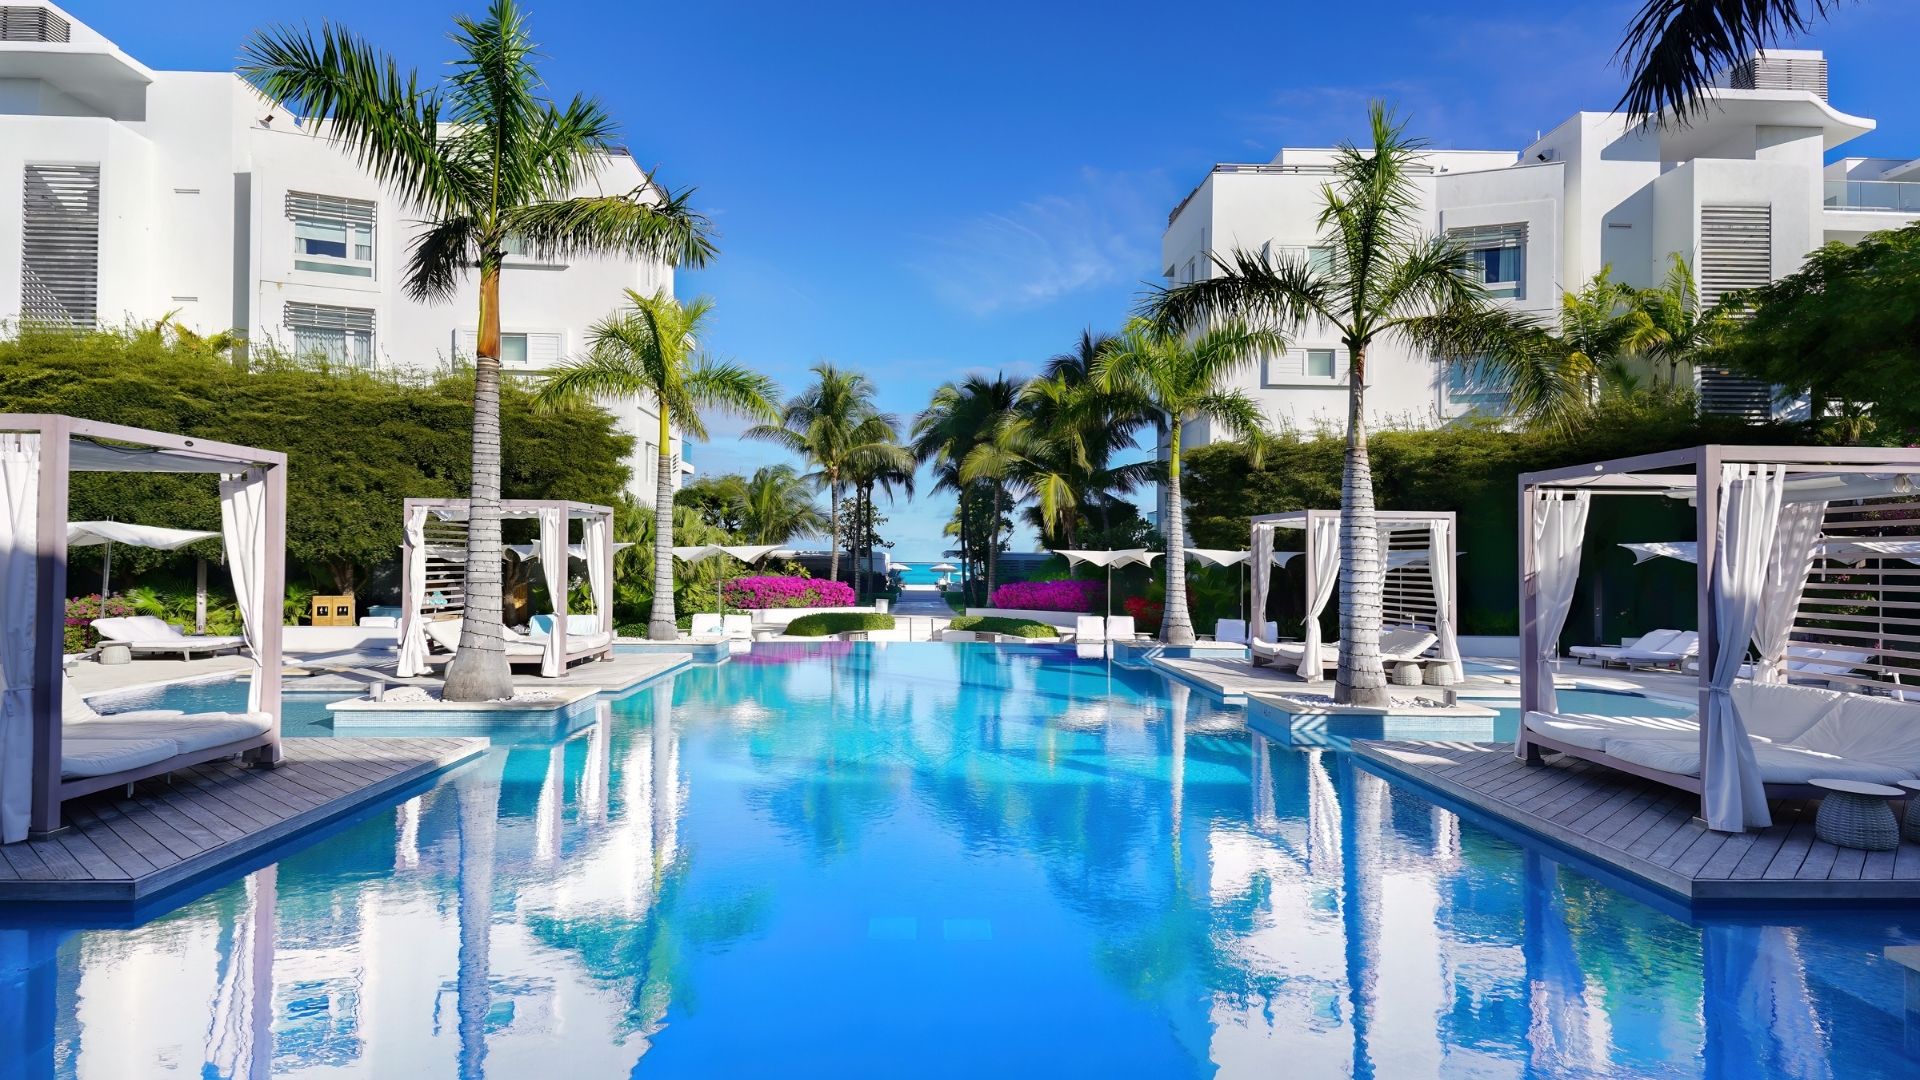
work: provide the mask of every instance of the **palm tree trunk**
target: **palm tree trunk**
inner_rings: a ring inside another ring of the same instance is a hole
[[[1335,692],[1336,703],[1377,706],[1388,704],[1386,681],[1379,650],[1382,609],[1382,582],[1378,534],[1364,415],[1365,371],[1365,346],[1353,347],[1350,375],[1348,436],[1342,480],[1342,515],[1340,563],[1340,640]]]
[[[997,551],[999,544],[998,532],[1001,514],[1001,500],[1003,491],[995,480],[992,493],[991,515],[988,522],[986,564],[986,601],[989,605],[997,585]]]
[[[673,515],[674,508],[670,417],[666,403],[662,398],[659,402],[659,422],[655,505],[655,560],[652,604],[647,636],[652,640],[676,640],[678,635],[674,593],[675,573],[672,550],[674,542]]]
[[[963,608],[971,599],[972,553],[970,530],[969,494],[966,485],[958,485],[959,496],[958,500],[959,504],[961,579],[963,598]]]
[[[841,494],[836,475],[830,472],[827,477],[830,494],[830,579],[837,581],[840,558],[841,539],[840,518]]]
[[[506,659],[502,617],[501,485],[499,264],[497,255],[482,266],[480,278],[480,320],[476,347],[472,455],[462,629],[458,649],[447,665],[443,694],[444,700],[472,702],[512,698],[512,676]]]
[[[1192,645],[1196,639],[1187,602],[1184,551],[1184,511],[1181,487],[1181,465],[1180,454],[1181,424],[1177,419],[1170,425],[1167,496],[1167,539],[1166,586],[1161,637],[1166,644],[1179,646]]]

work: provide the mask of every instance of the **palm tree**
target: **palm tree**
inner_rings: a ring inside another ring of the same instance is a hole
[[[1731,307],[1722,303],[1704,309],[1691,268],[1682,255],[1674,253],[1665,280],[1658,286],[1633,293],[1632,304],[1639,317],[1625,344],[1654,363],[1664,363],[1669,387],[1678,387],[1680,366],[1696,366],[1707,353],[1725,342],[1739,325]]]
[[[752,544],[782,544],[798,536],[821,535],[828,530],[828,521],[813,500],[810,486],[794,467],[784,464],[760,467],[740,485],[742,504],[740,518],[740,539]]]
[[[1461,248],[1443,237],[1424,237],[1420,230],[1421,198],[1411,170],[1424,143],[1406,135],[1405,124],[1377,101],[1370,107],[1370,145],[1343,144],[1335,155],[1332,180],[1324,188],[1319,227],[1330,234],[1331,258],[1318,267],[1305,260],[1270,261],[1257,252],[1236,249],[1229,259],[1214,258],[1222,274],[1158,292],[1149,304],[1156,322],[1186,330],[1226,316],[1292,328],[1312,317],[1335,329],[1349,352],[1347,442],[1342,480],[1341,633],[1336,699],[1346,703],[1377,705],[1387,701],[1385,676],[1377,647],[1382,605],[1382,578],[1365,421],[1365,397],[1368,351],[1382,337],[1396,337],[1443,357],[1471,356],[1486,338],[1488,301]]]
[[[989,598],[996,583],[997,554],[1005,491],[997,478],[978,465],[970,474],[965,464],[977,448],[1004,424],[1014,408],[1020,387],[1004,376],[971,375],[959,383],[945,383],[934,392],[927,409],[916,418],[912,432],[914,458],[934,464],[939,489],[953,489],[959,496],[963,561],[983,567]],[[972,519],[969,494],[979,494],[984,489],[990,492],[985,551],[970,550],[979,531]]]
[[[1477,365],[1486,379],[1506,391],[1508,413],[1526,423],[1570,429],[1586,416],[1605,386],[1621,387],[1632,381],[1622,365],[1634,342],[1645,337],[1651,322],[1635,303],[1636,290],[1610,277],[1610,268],[1603,268],[1579,290],[1562,294],[1557,326],[1551,328],[1523,313],[1492,309],[1484,314],[1490,340],[1466,362]]]
[[[303,111],[311,128],[343,149],[409,205],[424,225],[411,242],[404,278],[407,295],[421,301],[449,299],[470,269],[478,267],[479,281],[465,618],[458,651],[447,668],[444,695],[451,700],[485,700],[512,695],[501,620],[499,363],[501,266],[510,239],[547,259],[603,254],[665,259],[676,264],[702,266],[714,253],[706,220],[688,207],[687,193],[664,192],[648,179],[629,193],[581,195],[617,138],[616,123],[597,102],[578,95],[562,107],[545,98],[529,30],[512,0],[494,0],[484,19],[458,18],[452,39],[460,52],[444,85],[430,86],[345,27],[324,23],[317,37],[303,29],[279,28],[259,32],[244,46],[239,72],[267,94]]]
[[[1629,72],[1629,85],[1619,105],[1635,119],[1673,110],[1675,120],[1685,122],[1704,108],[1715,72],[1752,58],[1754,52],[1780,39],[1801,33],[1838,6],[1838,0],[1646,0],[1615,56]]]
[[[1276,330],[1251,328],[1224,318],[1195,335],[1172,332],[1146,319],[1131,320],[1116,345],[1098,360],[1094,370],[1099,385],[1122,399],[1144,403],[1166,440],[1166,590],[1161,638],[1170,645],[1189,645],[1196,641],[1186,596],[1184,513],[1181,488],[1182,437],[1185,424],[1205,419],[1236,435],[1258,441],[1267,428],[1257,403],[1245,392],[1231,387],[1235,378],[1250,367],[1259,353],[1284,349],[1285,340]]]
[[[758,425],[745,432],[747,437],[771,441],[812,462],[818,482],[829,493],[830,576],[837,581],[841,548],[841,503],[850,468],[895,464],[911,469],[911,457],[898,443],[898,422],[892,416],[879,412],[873,403],[876,387],[864,374],[843,370],[828,361],[814,365],[815,384],[788,401],[776,423]]]
[[[706,438],[702,409],[712,409],[756,419],[771,419],[779,414],[773,400],[778,390],[769,378],[731,362],[717,360],[696,352],[713,304],[704,296],[683,305],[664,291],[650,296],[628,289],[628,305],[597,322],[589,331],[589,353],[555,368],[542,382],[536,399],[549,404],[586,398],[630,398],[642,400],[659,413],[656,461],[654,591],[647,636],[654,640],[678,638],[673,591],[674,456],[670,439],[675,424],[686,438]]]
[[[848,478],[854,497],[854,533],[852,547],[859,557],[855,572],[856,595],[865,595],[871,554],[875,541],[873,497],[877,489],[891,498],[897,495],[913,496],[916,463],[908,456],[865,457],[849,466]],[[890,441],[898,443],[898,429],[890,432]]]

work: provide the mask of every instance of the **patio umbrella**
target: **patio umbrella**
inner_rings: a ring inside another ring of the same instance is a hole
[[[157,550],[175,550],[197,541],[221,537],[218,531],[176,529],[109,521],[68,522],[67,547],[104,546],[101,594],[101,615],[105,614],[105,601],[109,588],[113,544],[117,543]],[[197,574],[196,621],[198,631],[204,631],[205,593],[204,559],[200,561]]]
[[[1107,572],[1107,582],[1108,616],[1112,615],[1112,571],[1115,567],[1137,564],[1151,566],[1152,560],[1164,553],[1140,548],[1101,551],[1058,549],[1051,551],[1068,559],[1070,566],[1083,562],[1105,568]]]
[[[934,572],[941,575],[942,578],[939,584],[944,585],[948,582],[948,576],[958,571],[959,567],[947,562],[941,562],[929,568],[930,572]]]
[[[694,545],[690,546],[677,546],[672,549],[674,557],[690,563],[696,563],[717,555],[725,555],[751,566],[755,565],[773,554],[792,554],[781,545]],[[720,613],[725,605],[723,597],[726,576],[723,563],[720,586],[716,591],[716,614]]]
[[[1208,566],[1225,567],[1246,564],[1250,565],[1251,550],[1211,549],[1189,547],[1184,549],[1187,557]],[[1245,591],[1246,587],[1245,575],[1239,575],[1238,580],[1240,592],[1239,612],[1245,620],[1247,616]],[[1251,628],[1248,635],[1252,635]]]

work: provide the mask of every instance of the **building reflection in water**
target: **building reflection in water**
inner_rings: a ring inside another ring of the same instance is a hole
[[[732,674],[697,668],[598,708],[594,721],[560,740],[500,748],[420,795],[139,927],[96,931],[41,921],[0,928],[0,1035],[28,1076],[132,1077],[156,1068],[235,1078],[330,1073],[456,1077],[550,1075],[562,1047],[568,1073],[626,1076],[661,1038],[802,1039],[836,1003],[797,1000],[761,1034],[739,1028],[741,981],[819,955],[864,956],[872,941],[821,943],[821,913],[859,901],[832,888],[951,883],[998,902],[996,919],[919,920],[987,948],[998,934],[1088,975],[1074,1008],[1158,1019],[1102,1037],[1170,1040],[1175,1056],[1221,1076],[1315,1076],[1614,1076],[1704,1068],[1711,1074],[1829,1078],[1850,1044],[1898,1044],[1898,985],[1871,958],[1900,931],[1854,921],[1811,932],[1750,919],[1689,923],[1481,830],[1327,749],[1281,746],[1185,686],[1106,664],[960,648],[891,665],[884,650],[810,651],[806,663],[742,662]],[[920,1008],[960,1011],[968,988],[932,971]],[[1811,960],[1850,977],[1809,978]],[[1046,931],[1022,943],[1022,919]]]

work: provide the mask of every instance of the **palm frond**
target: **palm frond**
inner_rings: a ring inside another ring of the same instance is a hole
[[[1825,18],[1838,4],[1838,0],[1647,0],[1632,22],[1614,58],[1629,75],[1628,85],[1617,107],[1636,120],[1664,113],[1676,124],[1687,124],[1703,110],[1716,72],[1752,58],[1755,51],[1807,30],[1815,20]]]
[[[451,298],[465,274],[478,261],[481,236],[476,220],[464,215],[454,215],[432,222],[411,240],[403,287],[410,298],[422,302],[442,301]]]
[[[661,258],[676,266],[704,267],[717,253],[709,220],[689,207],[690,191],[664,193],[647,184],[622,195],[596,196],[541,201],[506,209],[501,216],[509,232],[524,237],[531,249],[543,257],[564,259],[584,254],[618,253]]]

